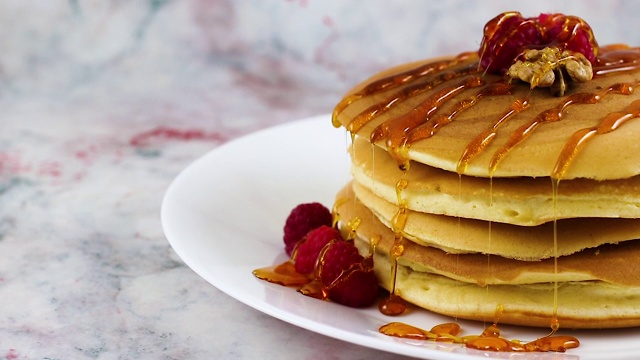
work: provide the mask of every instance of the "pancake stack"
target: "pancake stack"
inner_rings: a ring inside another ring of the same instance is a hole
[[[555,96],[547,89],[532,89],[529,84],[482,71],[477,53],[408,64],[381,72],[351,90],[337,106],[332,120],[351,134],[350,152],[353,178],[337,195],[336,208],[343,231],[354,231],[361,253],[374,252],[374,268],[382,286],[422,308],[458,318],[493,322],[497,309],[501,309],[500,323],[547,327],[554,322],[565,328],[609,328],[640,326],[640,152],[640,89],[640,49],[621,46],[600,48],[592,81],[570,83],[563,96]]]

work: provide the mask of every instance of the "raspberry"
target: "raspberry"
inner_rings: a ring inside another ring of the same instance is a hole
[[[543,37],[535,21],[529,19],[525,19],[520,13],[514,12],[508,12],[497,16],[485,25],[483,38],[480,50],[480,64],[482,68],[492,73],[504,73],[514,61],[522,53],[526,46],[533,46],[543,44]]]
[[[352,241],[338,241],[330,244],[322,253],[319,266],[317,270],[317,275],[323,284],[323,285],[328,287],[331,286],[334,281],[344,273],[349,271],[354,266],[363,261],[363,257],[359,253]]]
[[[327,245],[321,254],[320,262],[316,274],[327,291],[329,299],[346,306],[355,307],[366,307],[372,304],[376,300],[378,293],[378,282],[372,268],[373,264],[372,259],[362,257],[355,246],[352,241],[335,241]]]
[[[318,257],[324,246],[333,240],[343,240],[339,231],[327,225],[323,225],[307,233],[307,234],[299,244],[292,257],[293,259],[296,271],[303,274],[308,274],[313,272]]]
[[[291,255],[297,243],[310,231],[323,225],[331,226],[332,222],[332,217],[331,213],[326,207],[319,203],[313,202],[298,205],[293,209],[287,218],[284,228],[284,234],[283,238],[285,245],[285,250],[288,255]]]
[[[354,270],[350,271],[340,278],[329,289],[329,299],[343,305],[360,308],[372,305],[376,300],[379,292],[377,279],[372,269],[360,266],[363,263],[359,263]]]
[[[573,16],[566,16],[562,14],[542,14],[536,18],[524,18],[519,12],[508,12],[499,15],[485,25],[483,38],[479,52],[481,67],[488,72],[502,74],[528,49],[541,49],[548,46],[552,46],[564,50],[581,53],[593,64],[598,48],[592,30],[586,22],[580,18]]]
[[[560,14],[542,14],[538,17],[538,21],[546,31],[545,37],[548,44],[557,45],[567,50],[582,53],[592,64],[595,60],[595,56],[597,51],[597,44],[594,39],[592,30],[584,20],[574,16],[567,16]]]

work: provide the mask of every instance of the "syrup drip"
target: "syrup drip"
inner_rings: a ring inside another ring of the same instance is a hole
[[[506,122],[506,120],[530,107],[530,102],[526,99],[518,99],[513,102],[509,110],[506,111],[498,120],[493,123],[492,127],[482,132],[468,144],[457,164],[457,173],[462,174],[465,172],[469,162],[477,155],[481,153],[491,142],[497,134],[498,128]]]
[[[471,65],[457,71],[452,71],[442,72],[434,77],[418,83],[410,85],[395,93],[389,97],[371,106],[359,114],[348,124],[347,129],[349,132],[356,133],[365,125],[374,118],[380,115],[406,100],[425,92],[445,82],[453,80],[470,74],[477,73],[477,66]]]
[[[598,93],[578,93],[569,96],[561,102],[554,108],[543,111],[530,122],[522,126],[512,133],[510,137],[505,144],[496,152],[491,160],[489,170],[490,174],[494,173],[500,163],[511,150],[531,135],[536,128],[543,124],[560,121],[570,106],[580,104],[595,104],[601,101],[607,95],[613,93],[627,95],[632,93],[634,84],[622,83],[617,83]]]
[[[396,185],[396,193],[398,200],[398,211],[392,220],[392,229],[394,233],[394,242],[390,251],[391,269],[391,274],[390,294],[388,298],[382,300],[379,304],[379,310],[384,314],[390,316],[394,316],[402,314],[406,309],[406,303],[399,295],[396,286],[398,263],[398,258],[404,253],[404,239],[403,232],[406,224],[407,216],[407,207],[406,200],[403,196],[403,192],[406,188],[408,184],[407,180],[403,178]]]
[[[411,144],[418,141],[434,136],[439,129],[453,121],[459,114],[477,104],[480,100],[489,96],[507,95],[511,93],[512,89],[511,85],[502,81],[501,81],[484,86],[478,93],[457,103],[447,115],[439,115],[433,117],[424,123],[418,126],[409,132],[407,140],[407,144]]]
[[[411,111],[400,116],[386,121],[375,128],[371,134],[370,143],[375,143],[380,140],[385,139],[387,148],[389,152],[397,161],[401,169],[406,169],[408,165],[408,158],[406,154],[408,147],[408,133],[422,124],[428,121],[431,117],[440,107],[444,103],[465,90],[481,86],[484,84],[482,78],[477,76],[469,76],[453,86],[448,87],[436,92],[428,97]]]
[[[348,201],[348,198],[340,198],[342,199],[337,199],[334,203],[331,213],[332,213],[332,227],[334,227],[335,228],[340,220],[340,215],[338,210],[344,203]]]
[[[354,241],[357,236],[357,229],[361,223],[361,219],[356,217],[348,222],[347,227],[349,230],[347,237],[345,240],[348,241]]]
[[[446,69],[466,60],[474,55],[471,53],[463,53],[453,59],[446,60],[425,64],[413,69],[396,74],[392,76],[380,79],[369,84],[363,89],[342,99],[335,107],[332,118],[332,122],[335,127],[340,127],[341,125],[337,120],[337,116],[345,109],[354,102],[364,97],[374,94],[393,89],[404,84]]]
[[[560,180],[559,179],[551,178],[552,184],[553,220],[553,247],[554,269],[554,274],[556,278],[554,279],[553,298],[553,306],[551,324],[552,334],[559,329],[560,324],[557,316],[558,310],[558,283],[557,279],[558,269],[558,243],[557,220],[557,206],[558,192]]]
[[[640,117],[640,100],[636,100],[631,103],[621,112],[613,112],[604,117],[598,126],[582,129],[574,133],[567,142],[561,152],[551,177],[557,179],[562,178],[572,162],[584,146],[592,139],[596,136],[612,132],[621,126],[626,122],[632,119]],[[629,87],[629,92],[633,91],[633,87]],[[636,87],[638,84],[634,84]]]
[[[374,255],[378,245],[381,240],[381,236],[379,235],[374,235],[370,240],[370,246],[369,253],[372,257]]]
[[[391,155],[397,160],[400,167],[404,169],[409,165],[408,156],[408,148],[411,143],[435,135],[433,130],[452,120],[460,111],[455,111],[447,116],[441,116],[425,125],[441,107],[445,102],[461,92],[482,85],[482,78],[472,75],[471,68],[479,68],[478,62],[474,61],[467,66],[453,70],[443,71],[467,60],[474,60],[473,55],[463,54],[452,60],[433,62],[399,74],[377,80],[359,92],[344,99],[336,108],[333,115],[334,125],[338,125],[337,116],[357,99],[378,94],[389,89],[405,85],[404,89],[355,116],[345,127],[354,135],[368,123],[396,105],[443,82],[446,83],[462,76],[468,76],[461,82],[447,87],[431,95],[411,111],[390,119],[377,126],[371,134],[370,141],[375,142],[384,139]],[[571,95],[556,107],[542,112],[533,121],[514,132],[506,145],[497,151],[493,156],[489,171],[494,172],[498,165],[510,150],[526,138],[535,128],[541,124],[560,120],[568,107],[575,104],[591,104],[599,102],[602,97],[609,93],[624,93],[615,87],[623,84],[617,84],[600,93],[585,93]],[[594,64],[594,75],[599,76],[628,71],[640,70],[640,48],[631,48],[625,45],[613,45],[601,48]],[[471,159],[482,152],[497,135],[497,129],[511,117],[530,107],[529,99],[516,99],[512,105],[494,124],[491,128],[478,135],[466,148],[457,165],[457,172],[463,174]],[[457,105],[458,110],[466,110],[472,107],[476,102],[468,100]],[[421,83],[411,83],[417,78],[429,75],[435,76]],[[498,95],[505,93],[500,91],[493,93],[487,92],[481,96]]]

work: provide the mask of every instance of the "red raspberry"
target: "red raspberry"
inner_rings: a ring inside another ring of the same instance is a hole
[[[345,272],[349,271],[352,267],[363,261],[363,257],[359,253],[352,241],[340,241],[331,243],[324,251],[321,255],[321,257],[317,275],[323,284],[323,285],[328,287],[340,276]]]
[[[597,45],[591,28],[585,21],[578,17],[572,16],[566,16],[562,14],[542,14],[538,17],[538,21],[546,31],[545,36],[545,43],[562,47],[564,49],[581,53],[592,63],[595,61],[595,57],[597,50]]]
[[[536,18],[524,18],[519,12],[507,12],[497,16],[485,25],[483,38],[479,52],[481,67],[488,72],[502,74],[519,58],[526,49],[540,49],[550,45],[565,50],[582,53],[589,61],[593,63],[598,50],[598,46],[592,31],[588,24],[580,18],[573,16],[566,16],[562,14],[542,14]]]
[[[499,15],[486,24],[484,30],[484,34],[479,53],[481,57],[480,62],[481,67],[491,73],[498,73],[503,74],[521,54],[526,47],[539,45],[543,43],[543,36],[536,22],[531,19],[525,19],[519,12],[508,12]]]
[[[328,296],[331,300],[346,306],[355,307],[365,307],[370,305],[376,300],[378,293],[378,284],[377,279],[372,269],[372,259],[362,257],[355,246],[352,241],[337,241],[329,244],[320,255],[320,264],[317,275],[328,292]]]
[[[379,291],[377,279],[372,269],[365,267],[360,263],[356,266],[354,270],[348,272],[335,282],[329,289],[329,297],[331,300],[346,306],[361,308],[370,306],[376,301]]]
[[[293,259],[296,271],[303,274],[308,274],[313,272],[316,264],[317,259],[324,246],[333,240],[342,241],[343,239],[339,231],[332,227],[325,225],[319,227],[307,233],[307,234],[299,244],[293,255]]]
[[[310,231],[320,226],[325,225],[330,226],[332,223],[332,217],[331,213],[326,207],[319,203],[313,202],[298,205],[293,209],[286,220],[283,239],[285,244],[285,250],[288,255],[291,255],[297,243]]]

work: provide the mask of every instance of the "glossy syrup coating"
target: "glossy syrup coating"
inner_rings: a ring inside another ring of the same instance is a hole
[[[513,176],[548,176],[567,178],[582,177],[600,179],[604,176],[615,178],[634,176],[640,170],[634,159],[621,154],[619,160],[624,160],[630,166],[619,166],[604,173],[583,163],[579,169],[569,169],[584,149],[570,146],[571,141],[560,142],[559,137],[538,135],[542,141],[553,141],[552,146],[540,146],[534,151],[543,151],[537,159],[532,153],[525,163],[512,161],[500,174],[500,166],[509,153],[528,150],[521,146],[531,135],[558,130],[548,125],[562,121],[570,111],[573,117],[601,113],[599,134],[612,133],[624,123],[635,117],[633,108],[613,108],[626,102],[621,96],[631,97],[640,80],[634,76],[640,65],[640,49],[620,45],[602,48],[593,65],[595,85],[577,87],[564,97],[558,98],[523,89],[522,84],[486,74],[480,69],[478,58],[468,53],[452,58],[425,63],[389,76],[382,76],[348,95],[336,106],[333,115],[334,125],[342,125],[353,135],[367,136],[372,143],[381,144],[397,161],[400,168],[407,168],[412,159],[435,166],[465,174],[484,177],[509,175],[515,165]],[[445,168],[453,152],[442,147],[451,142],[462,149],[455,168]],[[488,125],[472,134],[470,119],[485,121]],[[610,127],[612,114],[623,115],[616,126]],[[558,164],[553,171],[553,165],[546,165],[555,151]],[[485,116],[483,112],[487,102],[497,109]],[[566,132],[587,119],[581,119],[560,131]],[[591,106],[602,103],[609,104],[593,112]],[[464,127],[465,133],[449,130],[451,126],[456,129]],[[574,130],[582,132],[594,126],[590,125]],[[504,138],[499,146],[494,142],[500,135]],[[474,158],[484,158],[472,168]],[[448,134],[443,139],[437,135],[444,131]],[[608,113],[603,112],[610,107],[614,109]],[[512,124],[520,124],[514,129]]]

